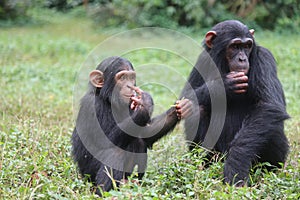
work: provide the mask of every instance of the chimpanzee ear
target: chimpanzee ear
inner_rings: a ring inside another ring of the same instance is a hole
[[[212,48],[212,41],[217,35],[218,34],[214,31],[208,31],[206,34],[205,38],[205,42],[208,47],[211,48]]]
[[[249,32],[250,32],[253,37],[254,35],[255,30],[254,29],[250,29]]]
[[[89,76],[90,80],[90,81],[92,84],[93,85],[98,88],[102,88],[104,84],[104,79],[103,72],[102,72],[98,70],[95,70],[91,71]]]

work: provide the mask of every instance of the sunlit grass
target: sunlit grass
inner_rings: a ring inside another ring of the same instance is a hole
[[[89,54],[99,43],[111,35],[106,31],[102,31],[87,19],[67,16],[53,12],[47,22],[41,26],[19,27],[0,29],[0,69],[1,73],[0,86],[0,196],[4,199],[15,199],[46,198],[63,199],[94,198],[91,185],[83,180],[78,174],[76,168],[70,156],[70,137],[74,125],[73,112],[73,90],[78,71]],[[221,199],[295,199],[299,198],[300,156],[299,152],[300,132],[300,106],[299,102],[300,92],[300,85],[299,81],[300,73],[300,38],[296,36],[289,36],[292,42],[286,42],[286,36],[269,33],[258,33],[256,37],[257,41],[272,51],[278,63],[278,73],[286,93],[288,111],[291,117],[286,124],[286,132],[291,143],[291,151],[285,168],[276,173],[265,173],[258,168],[252,172],[250,187],[244,188],[237,188],[223,185],[222,180],[223,162],[215,162],[207,169],[203,169],[203,157],[187,154],[182,126],[178,126],[175,131],[154,145],[154,149],[150,151],[148,171],[144,180],[139,186],[134,183],[125,184],[119,191],[112,191],[106,196],[118,196],[120,200],[124,198],[143,199],[206,199],[210,198]],[[171,53],[154,50],[143,50],[136,52],[131,52],[126,55],[137,68],[138,75],[146,75],[139,71],[139,66],[145,63],[162,63],[168,66],[172,66],[185,77],[189,75],[190,64],[181,58]],[[176,94],[170,95],[166,88],[147,85],[142,88],[152,93],[157,106],[156,113],[160,113],[176,100]],[[165,80],[177,86],[176,80],[172,80],[172,76],[160,76],[150,70],[149,76],[161,81]],[[178,84],[178,92],[183,85]],[[198,34],[195,38],[200,42]]]

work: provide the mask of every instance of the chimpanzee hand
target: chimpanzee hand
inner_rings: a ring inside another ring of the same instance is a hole
[[[134,111],[133,115],[131,116],[134,122],[139,125],[142,126],[146,125],[151,119],[151,116],[153,112],[153,100],[150,94],[141,90],[141,89],[135,86],[130,86],[131,89],[135,91],[136,94],[129,99],[131,99],[130,108],[130,109]]]
[[[131,97],[132,98],[130,98],[132,102],[131,101],[130,107],[132,110],[136,110],[140,107],[143,106],[143,93],[144,93],[139,87],[133,86],[130,88],[133,89],[136,93],[136,95]]]
[[[181,100],[177,100],[175,104],[176,111],[178,119],[183,119],[188,117],[192,114],[193,110],[192,106],[193,106],[192,102],[188,99],[183,99]]]
[[[135,91],[136,95],[132,96],[131,99],[130,109],[134,110],[134,111],[138,110],[142,108],[148,111],[150,115],[152,114],[153,110],[153,101],[151,95],[146,92],[145,92],[138,87],[134,86],[131,86],[131,90],[132,89]]]
[[[248,78],[244,72],[237,72],[233,71],[233,72],[228,73],[225,78],[225,81],[224,81],[226,89],[230,91],[228,92],[232,92],[238,94],[244,93],[247,91],[248,87]]]

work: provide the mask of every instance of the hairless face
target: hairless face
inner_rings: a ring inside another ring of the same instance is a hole
[[[116,85],[118,88],[120,97],[122,98],[124,102],[129,103],[131,98],[131,97],[135,96],[135,91],[133,88],[134,85],[135,87],[136,79],[136,75],[135,71],[131,70],[122,70],[115,75],[115,79]]]

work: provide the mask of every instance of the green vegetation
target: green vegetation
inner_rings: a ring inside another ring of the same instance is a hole
[[[31,18],[30,11],[32,7],[37,8],[48,8],[63,12],[67,12],[71,10],[76,10],[84,8],[84,14],[90,16],[95,22],[104,26],[111,27],[120,26],[128,28],[132,28],[150,26],[156,26],[175,29],[179,28],[183,28],[194,31],[198,31],[204,28],[210,27],[220,21],[233,18],[238,19],[257,29],[261,28],[280,32],[288,30],[289,32],[300,33],[300,0],[275,0],[271,1],[265,0],[255,0],[239,1],[223,0],[219,1],[211,0],[200,0],[196,1],[184,0],[156,0],[152,1],[148,0],[17,0],[2,0],[0,3],[0,26],[6,26],[12,24],[22,24],[35,23]]]
[[[70,138],[74,124],[72,103],[73,99],[73,89],[80,67],[95,46],[112,34],[108,32],[95,27],[88,19],[75,17],[48,11],[43,11],[46,17],[36,16],[36,20],[47,21],[43,26],[1,28],[0,33],[0,68],[1,74],[0,85],[1,89],[0,98],[0,199],[95,199],[92,185],[80,177],[70,155]],[[159,141],[149,153],[149,164],[145,178],[140,184],[128,182],[119,189],[105,194],[108,199],[115,196],[119,199],[298,199],[300,192],[300,135],[300,106],[299,102],[300,92],[300,57],[300,39],[298,35],[281,35],[268,32],[259,32],[255,35],[257,41],[272,51],[278,63],[278,72],[286,93],[288,111],[292,118],[286,122],[286,132],[291,144],[291,151],[285,167],[277,172],[264,172],[261,167],[255,168],[251,174],[250,187],[236,188],[222,184],[222,175],[223,165],[218,156],[208,169],[203,169],[202,149],[192,155],[188,153],[185,145],[182,126],[178,126],[173,133]],[[180,70],[186,77],[191,67],[187,63],[175,55],[148,50],[142,50],[129,56],[135,66],[144,63],[158,62],[166,64]],[[174,100],[162,90],[149,88],[156,101],[166,109]],[[200,43],[202,36],[198,34],[194,38]],[[173,78],[165,75],[166,80]]]
[[[261,28],[280,31],[287,28],[291,31],[295,32],[299,32],[299,28],[300,18],[299,14],[300,8],[300,0],[295,0],[285,1],[281,0],[271,1],[238,1],[224,0],[220,1],[210,0],[201,0],[197,1],[183,0],[154,0],[156,1],[140,0],[113,0],[109,1],[101,0],[93,0],[89,5],[90,12],[95,20],[104,25],[111,26],[121,25],[126,27],[155,26],[174,28],[183,27],[194,30],[210,27],[220,21],[233,18],[239,19],[256,28]]]

